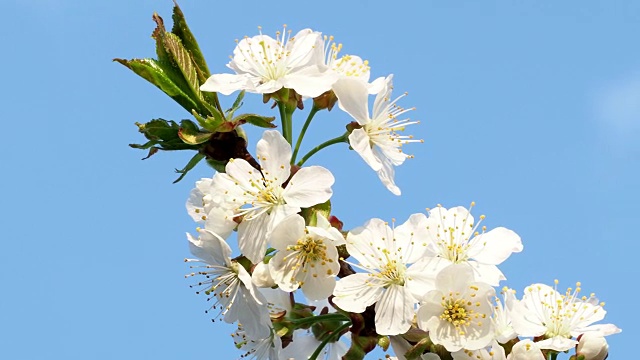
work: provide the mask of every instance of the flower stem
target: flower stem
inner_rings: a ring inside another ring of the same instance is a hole
[[[286,141],[290,144],[292,143],[291,124],[291,113],[288,112],[286,108],[286,103],[278,101],[277,104],[281,120],[282,128],[282,134]]]
[[[297,164],[297,166],[301,166],[312,156],[319,151],[331,145],[339,143],[348,143],[348,132],[345,132],[344,134],[335,138],[328,140],[312,149],[305,155],[302,158]]]
[[[316,113],[320,110],[319,108],[314,105],[316,104],[314,104],[302,128],[298,137],[294,151],[292,157],[291,164],[295,163],[296,158],[301,144],[307,129]]]
[[[331,341],[335,341],[341,336],[341,332],[350,326],[351,326],[351,322],[346,322],[346,323],[342,325],[333,332],[327,336],[325,338],[310,357],[309,356],[309,360],[317,360],[318,357],[327,343]]]
[[[332,314],[327,314],[310,317],[300,319],[296,320],[292,320],[291,323],[298,327],[309,325],[312,325],[319,322],[336,320],[341,321],[349,321],[348,317],[342,314],[338,313],[330,313]]]

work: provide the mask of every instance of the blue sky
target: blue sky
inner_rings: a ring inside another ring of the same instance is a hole
[[[184,0],[180,4],[213,72],[224,72],[236,38],[255,35],[259,24],[270,35],[286,24],[293,31],[307,27],[335,36],[347,52],[369,59],[374,77],[394,74],[395,93],[409,92],[400,105],[418,108],[409,114],[422,122],[408,131],[426,142],[405,148],[416,156],[397,169],[396,179],[404,194],[397,198],[384,189],[373,172],[346,146],[332,147],[310,161],[328,167],[336,177],[333,202],[335,213],[350,229],[373,217],[403,221],[411,214],[439,204],[448,207],[476,202],[475,215],[486,214],[487,227],[506,226],[521,235],[525,248],[502,265],[509,286],[520,291],[530,283],[560,281],[561,290],[581,280],[585,293],[595,292],[606,303],[607,321],[617,324],[624,332],[608,338],[613,360],[637,353],[632,340],[637,336],[635,315],[638,238],[636,214],[640,200],[640,46],[640,3],[632,1],[441,2],[431,1],[329,1],[288,5],[265,2],[199,2]],[[195,181],[213,173],[203,164],[175,186],[173,169],[186,165],[190,153],[162,153],[142,162],[143,152],[129,148],[126,144],[143,141],[134,124],[159,117],[178,120],[190,116],[161,92],[111,59],[154,56],[151,15],[155,10],[170,23],[172,1],[7,0],[3,4],[1,67],[4,71],[0,112],[5,134],[0,144],[1,188],[0,255],[0,359],[153,359],[237,358],[229,333],[233,328],[209,322],[204,298],[194,295],[183,275],[189,270],[182,260],[189,255],[184,233],[195,228],[183,205]],[[335,110],[315,119],[307,145],[340,134],[349,117]],[[276,115],[257,95],[245,97],[245,110]],[[261,132],[249,129],[252,152]],[[307,113],[299,113],[295,119],[300,125]]]

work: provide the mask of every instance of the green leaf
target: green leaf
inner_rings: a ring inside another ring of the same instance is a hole
[[[190,53],[194,63],[200,70],[205,79],[200,81],[203,82],[210,76],[210,72],[197,42],[194,36],[188,26],[183,13],[177,3],[174,0],[174,5],[172,18],[174,23],[172,29],[172,33],[179,37],[187,51]]]
[[[235,111],[239,109],[242,105],[242,101],[244,97],[245,93],[245,89],[239,92],[239,93],[231,108],[226,111],[227,117],[228,118],[232,118]]]
[[[168,95],[189,112],[195,109],[199,108],[198,104],[179,86],[171,79],[165,68],[155,59],[133,59],[129,60],[116,58],[114,61],[118,62],[129,68],[135,73],[151,83]]]
[[[203,117],[194,110],[192,114],[196,119],[200,125],[202,127],[207,130],[211,132],[219,132],[220,130],[219,128],[224,124],[225,120],[222,116],[216,116],[220,114],[218,112],[212,116]]]
[[[275,120],[275,117],[268,117],[255,114],[242,114],[230,121],[235,124],[235,123],[240,124],[249,123],[262,128],[276,128],[277,126],[271,123]]]
[[[198,154],[194,155],[184,168],[180,170],[176,169],[175,168],[176,173],[182,174],[172,183],[176,183],[182,180],[187,173],[192,169],[205,157],[203,154],[197,153]]]

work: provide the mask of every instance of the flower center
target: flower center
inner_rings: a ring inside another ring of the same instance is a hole
[[[380,272],[378,276],[382,278],[386,283],[385,288],[391,285],[395,285],[404,286],[406,278],[405,275],[406,270],[406,266],[402,263],[398,263],[398,261],[394,259],[390,259],[385,265],[381,267]]]
[[[442,314],[440,315],[440,319],[447,321],[452,324],[457,328],[466,326],[470,323],[472,310],[467,311],[467,306],[472,305],[466,301],[462,299],[456,299],[452,298],[446,299],[443,297],[442,305],[444,310]]]
[[[315,238],[310,236],[306,236],[303,238],[299,239],[295,245],[288,246],[287,250],[297,252],[298,257],[302,258],[303,266],[307,263],[311,263],[319,261],[330,261],[327,257],[326,252],[327,247],[323,240],[319,238]]]

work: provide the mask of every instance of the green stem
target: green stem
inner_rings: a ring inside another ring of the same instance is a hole
[[[320,110],[319,108],[315,106],[315,103],[314,105],[310,111],[308,116],[302,128],[298,137],[294,151],[292,157],[291,164],[295,163],[296,158],[301,144],[307,129],[316,113]]]
[[[547,355],[547,359],[550,360],[556,360],[559,353],[558,353],[554,351],[549,351],[549,353]]]
[[[340,336],[342,331],[351,326],[351,322],[346,322],[346,323],[342,325],[333,332],[327,336],[325,338],[314,352],[309,358],[309,360],[317,360],[318,357],[322,351],[325,346],[331,341],[336,341],[339,337]]]
[[[277,105],[278,107],[281,120],[282,128],[282,134],[285,139],[290,144],[292,143],[290,130],[291,126],[290,127],[291,120],[290,115],[289,117],[286,110],[286,106],[283,102],[278,102]]]
[[[345,132],[344,134],[335,138],[328,140],[309,151],[297,164],[297,166],[301,166],[312,156],[319,151],[331,145],[339,143],[348,142],[348,132]]]
[[[338,313],[333,313],[329,314],[321,315],[295,320],[292,320],[291,323],[298,327],[308,325],[312,325],[319,322],[336,320],[341,321],[348,321],[349,319],[348,317],[342,314]]]

